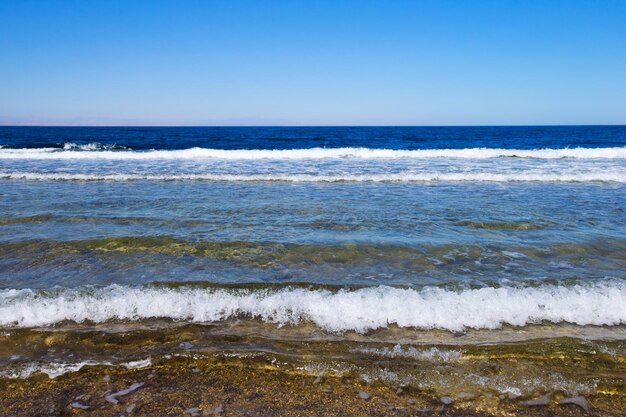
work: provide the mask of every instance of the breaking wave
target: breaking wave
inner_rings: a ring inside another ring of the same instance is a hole
[[[569,286],[509,287],[451,290],[438,287],[424,287],[420,289],[397,288],[384,286],[334,291],[323,289],[289,287],[285,288],[246,289],[182,287],[178,288],[154,287],[129,287],[117,285],[71,289],[34,290],[28,289],[7,289],[0,291],[0,327],[26,327],[49,326],[65,321],[98,323],[114,320],[126,320],[135,321],[153,318],[164,318],[195,322],[213,322],[236,318],[251,318],[281,325],[296,325],[303,322],[312,323],[329,332],[357,331],[363,332],[395,325],[401,327],[458,331],[468,328],[481,329],[496,329],[504,325],[521,326],[544,322],[560,323],[564,322],[579,325],[620,325],[626,323],[626,281],[603,281]]]

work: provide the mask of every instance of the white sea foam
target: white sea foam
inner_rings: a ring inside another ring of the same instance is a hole
[[[143,369],[152,366],[152,363],[151,358],[146,358],[148,359],[133,361],[128,362],[121,364],[128,369]]]
[[[66,373],[72,372],[76,372],[86,366],[113,365],[109,362],[101,362],[89,360],[86,361],[70,363],[64,362],[42,363],[31,363],[15,368],[10,368],[0,371],[0,378],[15,379],[22,379],[27,378],[34,374],[39,373],[46,374],[49,378],[53,379]]]
[[[484,148],[403,150],[360,148],[319,148],[280,150],[234,150],[195,148],[180,150],[155,150],[145,151],[115,150],[96,144],[79,145],[69,144],[62,149],[58,148],[13,149],[0,147],[0,159],[27,159],[82,160],[88,159],[97,160],[190,160],[208,158],[231,160],[259,160],[263,159],[286,160],[341,158],[377,159],[420,158],[460,158],[464,159],[517,158],[555,159],[567,158],[588,159],[626,159],[626,147],[592,148],[536,149],[531,150]]]
[[[120,149],[126,149],[124,148],[118,148],[118,146],[113,144],[87,143],[89,144],[78,144],[69,142],[64,144],[63,150],[84,151],[100,151]],[[41,148],[40,149],[49,150],[52,148]]]
[[[282,325],[311,322],[328,331],[337,332],[353,330],[359,332],[395,325],[402,327],[435,328],[459,331],[468,328],[496,329],[505,324],[520,326],[544,321],[557,323],[564,322],[580,325],[618,325],[626,323],[626,281],[607,281],[574,286],[508,287],[472,289],[455,291],[434,287],[426,287],[419,290],[388,287],[369,287],[352,291],[342,290],[336,292],[318,289],[286,288],[276,290],[212,289],[188,288],[173,289],[149,287],[133,288],[115,285],[101,288],[63,289],[44,293],[29,289],[0,291],[0,325],[7,327],[24,327],[47,326],[67,320],[78,322],[90,321],[101,322],[112,320],[137,320],[160,317],[197,322],[214,322],[236,317],[253,318]]]
[[[143,369],[152,366],[151,358],[146,359],[115,364],[109,361],[102,361],[88,360],[77,362],[35,362],[12,366],[10,366],[0,372],[0,378],[13,379],[21,379],[28,378],[33,375],[39,373],[46,374],[49,378],[53,379],[64,374],[72,372],[76,372],[87,366],[122,366],[128,369]]]
[[[293,182],[297,183],[326,182],[496,182],[500,183],[509,182],[611,182],[622,183],[626,182],[626,170],[606,170],[602,171],[562,173],[525,171],[502,173],[478,172],[429,172],[413,173],[409,172],[394,174],[340,174],[335,175],[313,174],[174,174],[151,174],[117,173],[113,174],[46,172],[0,172],[0,179],[44,181],[112,181],[118,182],[143,180],[154,181],[183,181],[187,180],[204,181],[269,182]]]
[[[428,349],[420,349],[410,346],[403,348],[399,343],[390,349],[386,347],[381,349],[373,348],[365,348],[357,349],[356,352],[385,357],[390,358],[407,358],[426,361],[441,361],[445,362],[454,361],[460,359],[462,355],[461,351],[457,350],[446,350],[435,347],[432,347]]]

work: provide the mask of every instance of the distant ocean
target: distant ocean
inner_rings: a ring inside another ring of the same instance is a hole
[[[296,352],[301,368],[313,373],[352,372],[367,380],[395,381],[450,395],[450,390],[520,396],[557,389],[571,395],[589,395],[619,385],[626,351],[626,126],[552,127],[311,127],[172,128],[0,127],[0,378],[25,378],[41,372],[54,376],[95,364],[121,365],[177,353],[231,351]],[[191,342],[156,345],[139,343],[111,351],[94,347],[93,339],[112,325],[129,332],[150,327],[145,339],[180,331],[192,335]],[[28,339],[52,330],[59,332],[81,331],[88,335],[65,340],[52,352]],[[486,372],[482,361],[495,360],[505,351],[531,361],[525,368],[502,368],[501,372]],[[577,358],[577,365],[532,363],[530,351]]]

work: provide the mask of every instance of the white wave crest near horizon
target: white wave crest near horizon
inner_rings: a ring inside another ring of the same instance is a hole
[[[324,289],[283,288],[279,289],[228,289],[129,287],[117,285],[40,291],[29,289],[6,289],[0,291],[0,326],[15,328],[50,326],[64,321],[101,323],[113,320],[135,321],[153,318],[160,318],[203,323],[238,318],[256,319],[282,326],[312,323],[329,332],[365,332],[394,325],[405,328],[436,329],[459,331],[466,329],[497,329],[504,325],[521,326],[545,322],[583,325],[612,326],[626,324],[626,281],[605,281],[569,286],[509,287],[470,289],[457,291],[434,287],[411,289],[382,286],[332,292]]]
[[[402,150],[367,148],[320,148],[294,149],[245,149],[235,150],[200,148],[193,148],[177,150],[146,150],[112,149],[117,145],[103,145],[95,144],[65,144],[63,148],[0,148],[0,160],[20,159],[33,160],[49,159],[54,160],[182,160],[209,159],[242,160],[264,160],[344,159],[348,158],[361,159],[426,159],[433,158],[480,159],[503,158],[560,159],[566,158],[583,159],[626,159],[626,147],[588,148],[505,149],[499,148],[433,149]]]
[[[84,144],[79,144],[71,142],[65,142],[63,146],[62,150],[67,151],[93,151],[91,152],[99,151],[122,150],[129,150],[125,147],[121,147],[115,144],[104,144],[96,142]],[[39,148],[45,151],[50,151],[50,149],[54,149],[58,151],[58,148]]]

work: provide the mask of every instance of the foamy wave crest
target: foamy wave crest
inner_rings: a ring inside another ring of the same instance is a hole
[[[89,321],[98,323],[113,320],[139,320],[153,318],[166,318],[196,322],[212,322],[235,318],[253,318],[281,325],[295,325],[302,322],[310,322],[330,332],[354,331],[362,332],[394,325],[405,327],[459,331],[466,328],[495,329],[507,324],[517,326],[543,322],[565,322],[580,325],[618,325],[626,323],[626,281],[605,281],[585,285],[563,286],[481,288],[456,291],[435,287],[425,287],[419,290],[381,286],[334,292],[322,289],[285,288],[279,289],[248,289],[164,288],[150,287],[134,288],[115,285],[99,288],[65,289],[41,291],[8,289],[0,292],[0,325],[7,327],[32,327],[53,325],[67,320],[77,322]]]
[[[44,181],[127,181],[147,180],[152,181],[195,181],[274,182],[310,183],[315,182],[462,182],[495,182],[499,183],[512,182],[609,182],[626,183],[626,170],[606,170],[577,173],[525,172],[498,173],[480,172],[439,173],[435,172],[386,174],[347,174],[335,175],[313,174],[168,174],[161,175],[155,174],[105,174],[30,172],[0,172],[0,179]]]
[[[100,160],[188,160],[210,158],[233,160],[260,160],[264,159],[283,160],[321,159],[334,158],[383,159],[416,158],[460,158],[464,159],[515,158],[557,159],[566,158],[589,159],[626,159],[626,147],[596,148],[534,149],[533,150],[485,148],[401,150],[361,148],[321,148],[278,150],[234,150],[195,148],[180,150],[154,150],[148,151],[114,150],[98,144],[77,145],[68,143],[64,148],[12,149],[0,148],[0,159],[40,159],[73,160],[89,159]]]
[[[113,144],[90,143],[86,144],[78,144],[69,142],[63,144],[63,150],[68,151],[87,151],[91,152],[98,151],[123,150],[127,150],[128,148],[119,145]],[[51,149],[58,151],[58,149],[54,148],[41,148],[45,152],[50,152]],[[35,150],[40,150],[39,148]]]

